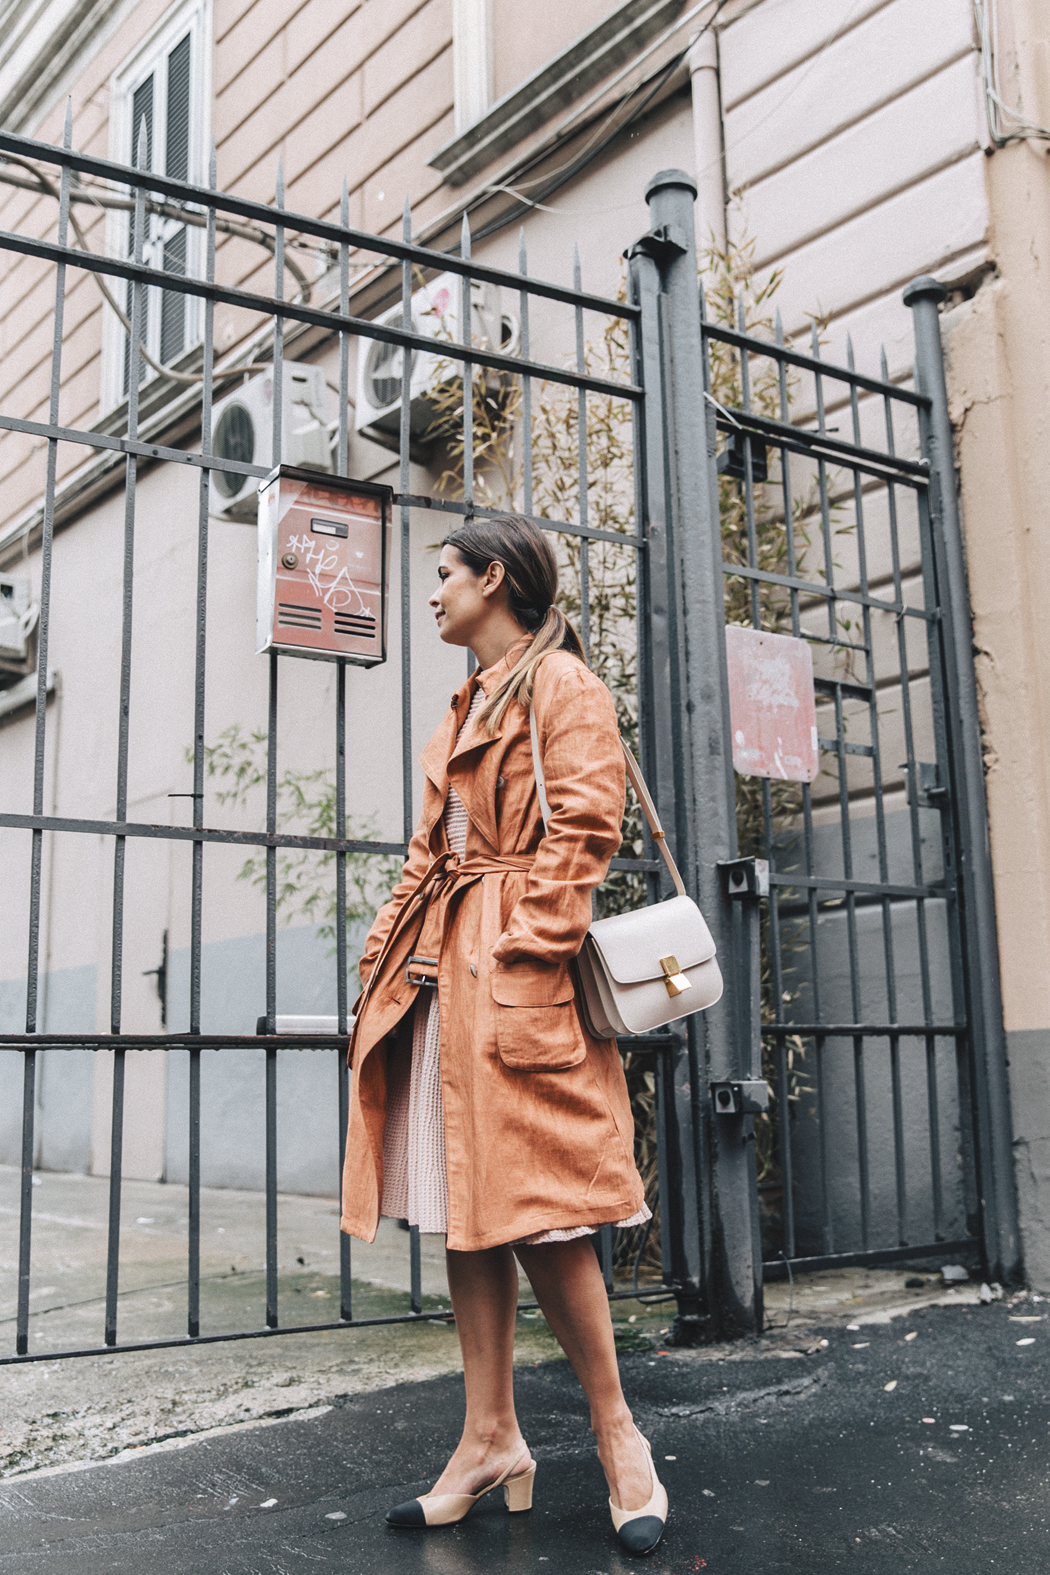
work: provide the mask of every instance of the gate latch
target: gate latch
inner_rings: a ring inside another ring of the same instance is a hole
[[[903,763],[901,769],[905,771],[908,781],[908,800],[923,808],[942,808],[947,799],[949,789],[941,782],[938,763],[915,761],[913,770],[908,762]]]
[[[740,858],[735,860],[720,861],[718,866],[722,874],[725,894],[732,899],[750,896],[769,896],[769,861],[756,858]]]
[[[715,1114],[723,1115],[753,1115],[763,1113],[769,1109],[770,1091],[768,1083],[763,1079],[735,1081],[712,1081],[710,1086]]]

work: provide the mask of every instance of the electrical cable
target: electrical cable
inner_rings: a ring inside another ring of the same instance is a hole
[[[996,0],[974,0],[974,11],[980,45],[981,71],[990,135],[994,146],[1002,147],[1013,141],[1034,140],[1050,141],[1050,129],[1030,120],[1005,102],[1002,96],[998,70],[998,27],[994,5]]]

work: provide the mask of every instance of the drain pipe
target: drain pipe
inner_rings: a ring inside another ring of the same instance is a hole
[[[717,34],[710,26],[691,41],[687,59],[690,73],[697,195],[694,216],[697,249],[701,256],[712,249],[724,250],[726,242],[725,187]]]

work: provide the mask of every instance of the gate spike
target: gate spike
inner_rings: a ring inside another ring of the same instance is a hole
[[[63,147],[67,149],[71,149],[72,143],[72,104],[71,95],[68,95],[66,105],[63,129]]]
[[[811,352],[814,358],[820,358],[820,346],[818,330],[815,318],[811,319]]]
[[[846,346],[847,350],[847,364],[850,371],[855,370],[855,360],[851,334],[848,333]]]
[[[349,210],[348,187],[347,179],[344,174],[341,187],[340,206],[340,223],[342,227],[348,228],[349,224]]]
[[[462,218],[461,231],[461,257],[465,260],[469,260],[471,256],[471,236],[469,223],[467,215],[465,211]]]
[[[285,190],[283,164],[283,157],[279,155],[277,170],[275,188],[275,205],[279,208],[283,208],[285,200]]]
[[[781,314],[778,306],[775,313],[775,339],[777,344],[783,346],[784,342],[784,335]]]
[[[706,292],[702,278],[698,286],[698,297],[701,322],[707,322],[707,315]]]
[[[136,169],[145,170],[147,166],[147,159],[148,139],[145,114],[140,118],[140,122],[136,152]]]
[[[741,333],[746,333],[746,314],[744,302],[744,293],[742,289],[738,292],[737,299],[737,307],[738,329]]]
[[[880,346],[880,371],[882,382],[889,382],[888,366],[886,353],[884,344]]]
[[[211,140],[208,173],[209,186],[213,189],[217,187],[217,151],[214,139]]]
[[[524,226],[519,226],[519,271],[523,276],[527,276],[527,256]]]
[[[409,197],[406,192],[403,206],[402,227],[403,240],[407,243],[411,244],[412,234],[411,205]]]
[[[582,276],[578,244],[574,243],[573,256],[573,288],[578,291],[582,290]]]

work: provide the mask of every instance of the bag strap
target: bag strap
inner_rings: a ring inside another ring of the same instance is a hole
[[[635,758],[622,737],[618,735],[625,758],[626,774],[638,798],[651,833],[667,866],[678,895],[687,895],[684,883],[667,845],[666,837],[656,808]],[[533,764],[541,815],[545,832],[549,829],[551,810],[547,796],[535,708],[530,706],[530,729]]]

